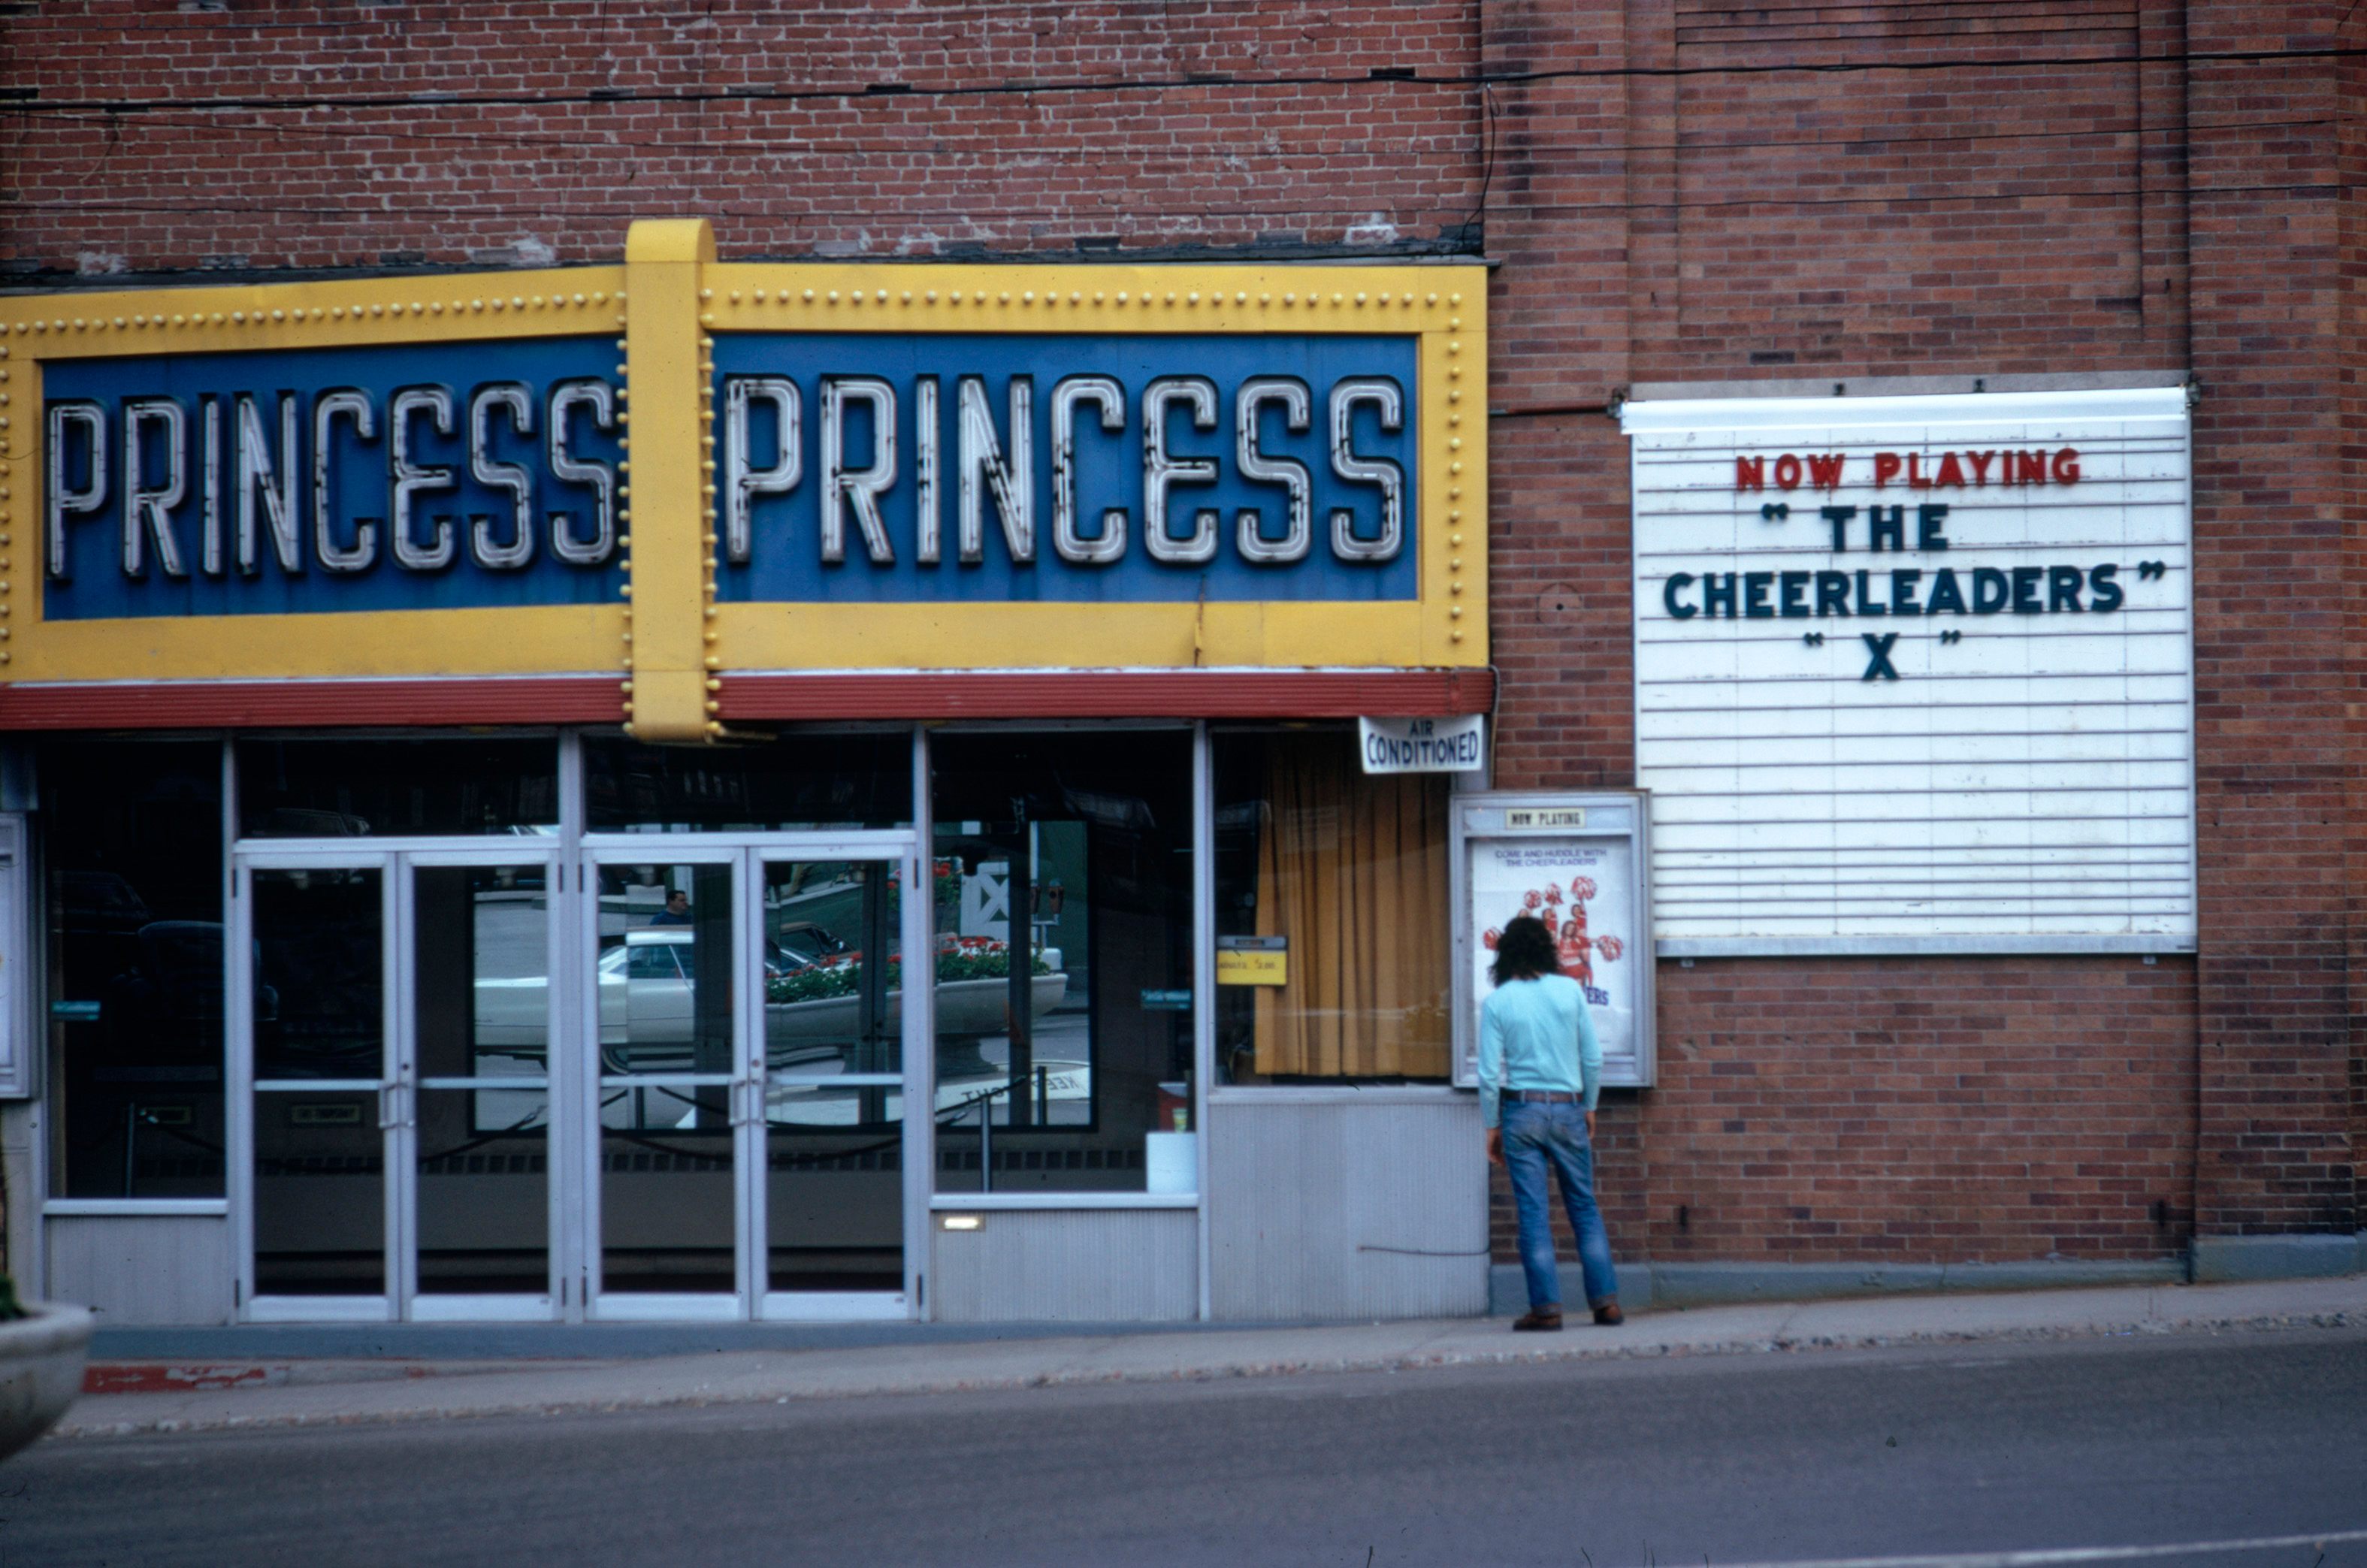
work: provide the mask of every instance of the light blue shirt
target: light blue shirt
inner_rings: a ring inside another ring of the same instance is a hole
[[[1585,1109],[1593,1110],[1598,1098],[1603,1054],[1580,985],[1567,976],[1557,974],[1505,983],[1489,997],[1482,1007],[1478,1076],[1485,1127],[1499,1126],[1501,1092],[1509,1089],[1581,1093]]]

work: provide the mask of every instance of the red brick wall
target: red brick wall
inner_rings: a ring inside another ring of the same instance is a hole
[[[2348,1103],[2351,1038],[2347,921],[2351,898],[2342,852],[2353,761],[2345,726],[2358,695],[2355,658],[2346,670],[2342,451],[2346,443],[2335,348],[2339,310],[2339,122],[2344,111],[2332,66],[2324,60],[2196,62],[2190,75],[2191,357],[2206,393],[2196,414],[2197,705],[2203,921],[2200,972],[2203,1115],[2197,1185],[2200,1224],[2216,1235],[2351,1229],[2359,1221]],[[2216,3],[2191,6],[2189,41],[2196,52],[2331,48],[2339,6]]]
[[[2367,689],[2367,6],[2347,10],[2339,40],[2350,55],[2339,62],[2337,91],[2347,110],[2340,120],[2340,231],[2341,313],[2338,344],[2343,441],[2341,456],[2346,613],[2344,617],[2345,685],[2352,694]],[[2345,958],[2350,985],[2350,1145],[2357,1211],[2362,1226],[2367,1226],[2367,704],[2352,701],[2346,715],[2348,941]]]
[[[2194,974],[2191,960],[2136,963],[2093,959],[1885,958],[1806,964],[1773,958],[1660,964],[1659,1087],[1641,1096],[1613,1093],[1601,1111],[1600,1194],[1617,1255],[1668,1261],[1742,1260],[1858,1264],[2151,1258],[2175,1251],[2191,1233],[2196,1111]],[[1499,1256],[1510,1260],[1514,1221],[1501,1176],[1494,1218]]]
[[[1,15],[0,269],[40,287],[144,274],[613,260],[632,216],[708,215],[729,256],[1474,250],[1493,258],[1491,630],[1502,680],[1498,778],[1510,786],[1614,786],[1633,781],[1625,446],[1606,410],[1636,383],[2114,370],[2196,373],[2197,728],[2204,941],[2196,961],[1958,959],[1663,964],[1661,1087],[1605,1109],[1605,1190],[1621,1249],[1669,1256],[1851,1260],[2157,1256],[2207,1233],[2342,1229],[2357,1224],[2367,1071],[2360,1019],[2367,865],[2367,258],[2361,62],[2240,56],[2367,43],[2367,13],[2343,0],[1917,0],[1812,8],[1670,0],[1395,0],[1386,7],[1233,0],[687,6],[262,5],[186,12],[164,0],[58,0]]]
[[[1477,217],[1476,120],[1465,77],[1473,66],[1475,0],[1390,0],[1385,26],[1357,26],[1366,14],[1311,3],[846,4],[614,6],[578,0],[501,6],[246,4],[187,12],[153,0],[43,5],[0,21],[0,79],[37,96],[6,124],[8,188],[0,197],[0,258],[23,273],[613,260],[632,217],[708,216],[724,255],[870,255],[1251,244],[1440,244]],[[1371,72],[1410,69],[1451,85],[1371,79]]]
[[[1914,1261],[2162,1256],[2191,1234],[2345,1230],[2357,1224],[2367,1061],[2351,1005],[2361,842],[2360,548],[2361,398],[2355,346],[2346,421],[2334,344],[2343,265],[2358,316],[2360,93],[2342,100],[2328,60],[2189,59],[2331,45],[2340,5],[1899,4],[1811,10],[1634,0],[1616,7],[1509,4],[1491,12],[1487,63],[1524,78],[1500,88],[1487,234],[1496,276],[1493,644],[1502,674],[1499,783],[1572,788],[1632,782],[1625,447],[1603,410],[1633,383],[2192,368],[2206,389],[2196,423],[2197,675],[2203,950],[2194,963],[2099,959],[1662,964],[1660,1087],[1604,1114],[1605,1201],[1621,1252],[1692,1258]],[[2338,159],[2347,133],[2351,155],[2349,244],[2339,234]],[[1499,1257],[1512,1257],[1500,1180]]]

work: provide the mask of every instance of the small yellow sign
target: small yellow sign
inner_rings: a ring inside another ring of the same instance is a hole
[[[1287,984],[1287,938],[1279,937],[1255,938],[1235,937],[1218,939],[1216,975],[1217,985],[1282,987]]]

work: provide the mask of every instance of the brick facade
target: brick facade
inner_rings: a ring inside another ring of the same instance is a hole
[[[28,7],[0,24],[0,72],[41,107],[12,120],[6,249],[16,268],[37,276],[613,261],[630,219],[666,212],[710,218],[723,259],[1326,245],[1463,249],[1478,215],[1475,120],[1467,87],[1477,51],[1469,0],[1400,0],[1371,28],[1332,5],[935,4],[606,6],[588,0],[537,0],[496,11],[448,4],[249,4],[183,9],[150,0]],[[1375,78],[1374,72],[1416,72],[1434,83]]]
[[[1605,412],[1634,385],[2130,370],[2195,377],[2196,696],[2203,937],[2193,959],[1713,960],[1660,965],[1660,1087],[1606,1105],[1604,1162],[1614,1241],[1631,1256],[1850,1262],[2164,1258],[2200,1235],[2346,1232],[2361,1224],[2367,1071],[2358,1001],[2367,969],[2367,12],[2339,0],[1937,0],[1809,8],[1647,0],[1404,0],[1381,7],[1253,3],[670,6],[166,4],[97,0],[0,7],[7,182],[0,191],[0,266],[22,288],[613,259],[629,217],[708,215],[725,256],[1477,254],[1494,260],[1491,632],[1501,681],[1497,782],[1509,787],[1620,786],[1634,781],[1625,442]]]

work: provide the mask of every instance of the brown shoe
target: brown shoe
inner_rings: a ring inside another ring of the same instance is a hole
[[[1515,1332],[1559,1332],[1563,1327],[1562,1315],[1557,1305],[1535,1308],[1514,1321],[1512,1327]]]
[[[1592,1310],[1593,1322],[1599,1325],[1617,1325],[1625,1323],[1625,1314],[1614,1297],[1597,1304]]]

